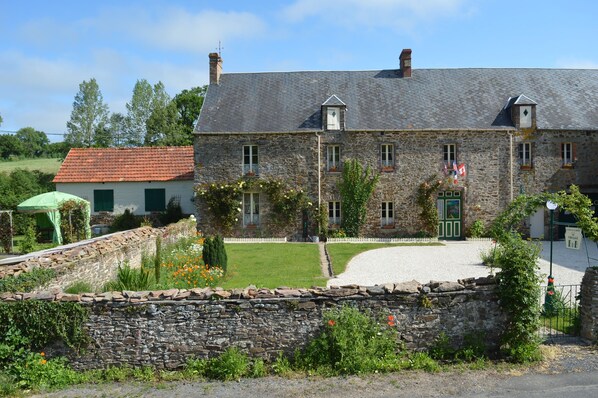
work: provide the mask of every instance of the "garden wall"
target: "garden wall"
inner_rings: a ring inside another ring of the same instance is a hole
[[[38,267],[54,269],[58,277],[37,291],[45,291],[54,289],[62,290],[76,282],[83,281],[91,284],[94,288],[103,286],[107,282],[115,278],[117,273],[118,267],[126,262],[133,268],[140,267],[143,255],[154,255],[156,238],[161,236],[165,244],[175,241],[184,236],[193,236],[196,232],[195,219],[187,219],[163,228],[144,227],[112,234],[82,242],[52,249],[13,265],[4,266],[0,268],[0,279],[12,275],[17,276]]]
[[[87,352],[77,356],[58,347],[46,347],[47,356],[68,354],[77,369],[103,368],[109,365],[152,366],[160,369],[180,368],[191,357],[213,357],[234,345],[251,356],[274,360],[281,351],[289,354],[306,345],[318,332],[322,326],[322,311],[346,304],[373,311],[385,325],[388,315],[395,315],[400,339],[409,349],[423,349],[430,346],[443,331],[455,345],[460,344],[467,335],[484,334],[486,343],[496,346],[499,334],[503,329],[504,317],[498,306],[495,281],[490,278],[471,279],[456,282],[431,283],[423,286],[415,282],[369,287],[352,286],[337,288],[294,289],[282,288],[272,290],[251,288],[233,290],[211,289],[172,290],[155,292],[131,292],[75,295],[40,293],[36,295],[6,294],[2,296],[4,301],[31,299],[66,301],[77,301],[90,308],[91,315],[86,327],[93,341]]]
[[[580,305],[581,317],[581,337],[595,343],[598,342],[598,268],[587,268],[587,269],[582,280]]]

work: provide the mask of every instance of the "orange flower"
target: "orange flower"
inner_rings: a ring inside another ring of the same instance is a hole
[[[45,365],[47,362],[47,360],[43,359],[39,362],[43,365]]]
[[[330,319],[328,322],[328,325],[331,327],[335,326],[336,322],[334,320]]]
[[[43,352],[42,352],[39,354],[43,357],[45,357],[45,353]]]
[[[393,315],[389,315],[387,319],[389,320],[387,321],[394,321],[395,319],[395,318]]]

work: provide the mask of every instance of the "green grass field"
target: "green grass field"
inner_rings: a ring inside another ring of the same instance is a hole
[[[11,161],[0,161],[0,172],[4,172],[9,173],[16,169],[39,170],[45,173],[56,174],[61,164],[61,159],[55,158],[38,158],[34,159],[30,159]]]
[[[298,287],[325,286],[327,279],[323,277],[320,266],[318,245],[309,243],[266,243],[262,244],[225,244],[228,257],[228,265],[227,276],[219,285],[226,289],[235,288],[244,288],[252,284],[258,287],[274,288],[283,286]]]

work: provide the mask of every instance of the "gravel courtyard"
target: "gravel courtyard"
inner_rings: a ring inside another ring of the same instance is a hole
[[[368,286],[387,283],[416,280],[424,284],[431,280],[454,281],[465,278],[486,276],[496,271],[482,264],[480,253],[488,252],[493,246],[492,241],[443,241],[444,246],[401,246],[371,250],[355,256],[349,263],[345,272],[328,281],[327,286],[339,286],[353,284]],[[564,240],[553,242],[553,274],[556,285],[580,284],[586,267],[598,265],[598,250],[596,244],[586,239],[580,250],[566,249]],[[540,273],[545,278],[549,273],[550,241],[533,242],[542,246],[539,263]]]

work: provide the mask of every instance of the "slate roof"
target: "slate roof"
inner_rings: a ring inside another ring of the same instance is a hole
[[[193,180],[194,176],[193,146],[184,146],[182,147],[146,147],[124,148],[74,148],[70,150],[53,181],[55,183],[112,182],[125,182]]]
[[[321,105],[334,94],[347,105],[345,124],[347,130],[470,129],[513,129],[508,110],[503,108],[510,97],[516,98],[522,94],[536,102],[537,128],[545,129],[598,130],[598,70],[546,69],[413,69],[411,78],[403,78],[398,70],[286,72],[222,74],[218,85],[210,84],[195,132],[281,132],[321,130]]]

